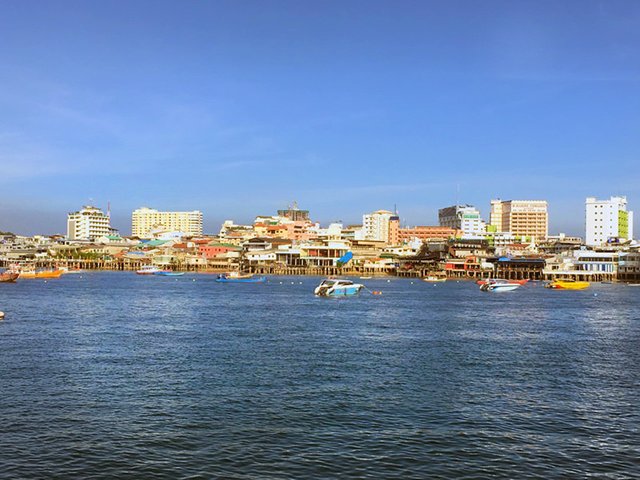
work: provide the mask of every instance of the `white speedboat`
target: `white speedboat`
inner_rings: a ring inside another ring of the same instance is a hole
[[[320,296],[349,296],[358,294],[365,285],[353,283],[351,280],[335,279],[324,279],[314,291],[315,295]]]
[[[480,286],[480,290],[487,292],[502,292],[515,290],[521,286],[519,283],[512,283],[506,280],[496,279],[488,280]]]
[[[161,269],[156,266],[152,265],[147,265],[136,271],[137,275],[152,275],[162,271]]]

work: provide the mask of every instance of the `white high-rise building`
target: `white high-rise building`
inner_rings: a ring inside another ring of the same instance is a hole
[[[633,236],[633,212],[627,210],[627,199],[623,196],[613,196],[608,200],[598,200],[594,197],[588,197],[585,202],[586,218],[585,244],[592,246],[596,246],[604,244],[613,239],[624,241],[631,240]]]
[[[365,240],[382,241],[392,244],[396,244],[398,240],[399,219],[398,215],[392,212],[384,210],[381,210],[368,214],[363,215],[363,231]]]
[[[192,236],[202,235],[203,229],[203,217],[202,212],[198,211],[180,212],[163,212],[153,209],[143,207],[132,211],[132,235],[141,238],[150,238],[153,232],[179,232]]]
[[[104,214],[100,209],[92,206],[85,206],[80,211],[69,213],[67,221],[67,240],[83,240],[92,241],[98,238],[111,234],[113,230],[110,225],[110,220],[109,216]]]
[[[448,207],[439,210],[439,222],[440,226],[447,227],[462,231],[464,235],[484,235],[486,232],[486,224],[482,219],[479,211],[474,207],[470,205],[457,205]]]

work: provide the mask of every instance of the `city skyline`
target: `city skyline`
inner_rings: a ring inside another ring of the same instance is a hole
[[[549,233],[584,235],[586,197],[626,196],[632,209],[640,203],[637,125],[640,108],[640,33],[636,27],[640,6],[634,2],[491,3],[327,2],[320,4],[245,2],[130,2],[95,4],[68,2],[37,4],[29,1],[4,5],[0,59],[3,87],[0,97],[0,229],[23,234],[64,233],[65,215],[90,201],[103,208],[111,201],[114,226],[127,232],[132,210],[146,204],[162,210],[202,210],[205,232],[214,233],[226,218],[248,223],[256,215],[274,212],[296,200],[324,225],[335,220],[358,224],[362,214],[397,204],[402,223],[438,225],[438,209],[457,203],[474,205],[488,221],[490,199],[546,199],[549,203]]]
[[[169,213],[197,213],[201,214],[202,234],[207,235],[216,235],[223,223],[229,220],[236,221],[240,224],[252,224],[257,217],[276,215],[276,211],[260,211],[241,218],[234,218],[222,216],[219,222],[208,220],[207,213],[196,208],[181,212],[175,209],[164,209]],[[127,236],[134,234],[132,226],[132,219],[136,212],[150,208],[153,211],[164,210],[146,205],[137,207],[131,210],[128,215],[116,216],[111,215],[110,206],[111,202],[107,202],[108,207],[104,208],[91,199],[74,210],[87,207],[97,208],[110,216],[112,228]],[[409,223],[395,204],[389,211],[395,210],[399,217],[399,224],[404,227],[431,226],[438,226],[442,224],[439,215],[441,209],[455,207],[456,203],[439,208],[435,213],[435,220],[426,222]],[[67,228],[67,217],[64,216],[63,228],[57,231],[44,231],[36,226],[36,230],[32,232],[23,232],[10,229],[0,223],[0,231],[10,231],[18,235],[64,235]],[[363,212],[351,221],[340,218],[335,218],[328,220],[319,220],[313,216],[313,210],[310,210],[309,216],[311,221],[323,225],[327,225],[337,222],[345,225],[362,225],[362,215],[366,215],[371,212]],[[486,209],[486,215],[483,208],[461,202],[456,205],[463,208],[470,207],[479,211],[483,227],[491,223],[490,207]],[[556,235],[560,233],[584,237],[586,227],[586,208],[583,201],[583,213],[585,217],[581,231],[553,231],[550,227],[547,235]],[[522,199],[491,199],[506,202],[515,201],[524,201]],[[293,204],[297,209],[297,200],[285,206],[290,209]],[[634,224],[632,232],[633,238],[637,238],[635,233],[636,229]],[[554,225],[550,216],[548,217],[549,225]],[[524,200],[527,203],[533,199]],[[66,214],[73,214],[72,210]],[[584,200],[590,200],[589,196]]]

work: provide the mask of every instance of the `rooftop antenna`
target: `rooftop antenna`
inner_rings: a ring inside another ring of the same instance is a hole
[[[456,204],[456,207],[459,206],[460,189],[460,185],[461,184],[457,183]]]
[[[107,210],[107,216],[109,219],[111,215],[110,208],[110,201],[108,201]]]

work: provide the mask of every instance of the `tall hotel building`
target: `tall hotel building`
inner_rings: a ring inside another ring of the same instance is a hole
[[[490,224],[495,227],[498,232],[509,232],[515,235],[520,236],[535,237],[536,240],[544,240],[548,235],[548,220],[547,201],[539,200],[515,200],[503,201],[499,200],[491,200]]]
[[[132,235],[141,238],[151,238],[153,231],[176,231],[195,236],[202,235],[203,229],[203,217],[202,212],[198,211],[182,212],[163,212],[153,209],[143,207],[133,211],[132,216]]]
[[[625,196],[619,197],[612,197],[608,200],[597,200],[593,197],[586,198],[586,230],[585,241],[588,246],[597,246],[606,243],[611,239],[615,239],[623,241],[631,240],[633,236],[633,212],[627,210],[627,200]]]
[[[97,208],[92,206],[85,206],[80,211],[69,213],[67,221],[67,240],[83,240],[92,241],[98,238],[111,234],[113,230],[110,225],[110,217]]]
[[[399,239],[399,218],[397,214],[384,210],[381,210],[368,214],[363,215],[363,230],[365,240],[382,241],[388,244],[394,245],[398,243]]]

